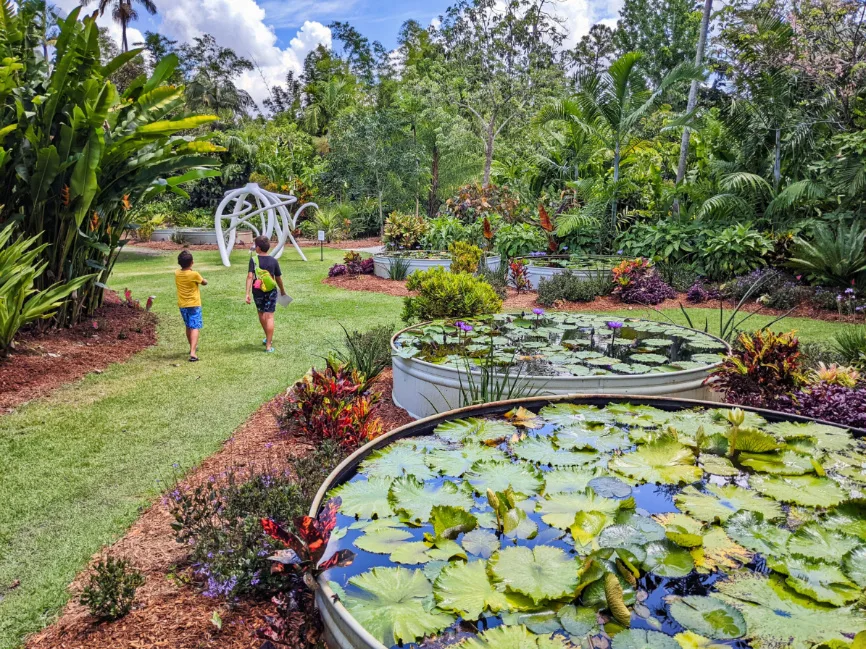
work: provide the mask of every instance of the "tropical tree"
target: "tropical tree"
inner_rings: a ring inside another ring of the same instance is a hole
[[[212,35],[206,34],[195,38],[191,44],[185,44],[178,49],[178,55],[185,67],[187,109],[194,111],[206,111],[214,113],[231,120],[236,114],[247,115],[257,107],[249,93],[237,86],[236,80],[238,76],[254,69],[253,63],[247,59],[238,55],[231,48],[220,46]]]
[[[121,26],[122,34],[122,42],[121,46],[124,53],[129,51],[129,47],[127,37],[127,28],[130,22],[138,18],[138,13],[135,6],[137,4],[142,6],[150,15],[155,15],[158,10],[155,4],[152,0],[97,0],[99,15],[103,15],[108,8],[111,8],[111,13],[114,20]],[[81,6],[87,6],[95,0],[81,0]]]

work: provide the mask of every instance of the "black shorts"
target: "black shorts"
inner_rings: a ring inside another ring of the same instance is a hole
[[[253,298],[258,311],[265,313],[274,313],[277,305],[278,291],[279,290],[275,289],[267,293],[258,291],[253,291]]]

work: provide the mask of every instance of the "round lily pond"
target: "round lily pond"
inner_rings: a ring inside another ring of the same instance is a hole
[[[866,445],[845,429],[792,417],[706,406],[685,408],[687,402],[637,403],[572,398],[568,400],[525,399],[525,407],[489,406],[405,427],[344,464],[320,493],[338,513],[329,553],[341,548],[355,554],[350,563],[323,573],[319,601],[330,638],[341,647],[458,647],[462,649],[676,649],[736,647],[851,647],[856,634],[866,632],[866,500]]]
[[[584,271],[609,271],[621,261],[622,257],[588,255],[584,256],[538,255],[531,255],[521,259],[527,266],[532,267],[553,268]]]
[[[437,267],[450,268],[451,260],[451,254],[443,251],[415,250],[403,250],[401,251],[388,251],[374,255],[374,275],[384,278],[389,278],[391,274],[391,267],[396,263],[404,264],[406,277],[415,272],[428,270]],[[489,255],[483,261],[487,268],[494,270],[498,269],[501,261],[499,255]]]
[[[728,348],[725,341],[705,333],[671,324],[637,319],[617,319],[608,315],[559,312],[537,312],[497,315],[462,321],[436,321],[411,327],[398,333],[392,341],[394,360],[394,400],[417,419],[463,405],[470,374],[478,375],[483,367],[497,375],[496,381],[512,386],[511,394],[523,396],[581,393],[632,394],[704,399],[712,398],[705,382]],[[512,395],[504,390],[502,399]]]

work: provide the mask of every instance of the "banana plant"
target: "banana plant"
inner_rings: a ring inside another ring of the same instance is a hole
[[[179,63],[173,54],[158,63],[149,77],[141,75],[121,94],[108,78],[142,52],[138,49],[129,51],[103,64],[94,15],[80,19],[80,7],[60,21],[52,62],[39,55],[39,35],[32,25],[32,8],[25,1],[16,9],[8,2],[0,4],[0,210],[0,220],[17,219],[24,234],[41,246],[46,269],[36,280],[36,288],[42,290],[55,283],[89,278],[57,312],[57,323],[70,324],[86,316],[101,304],[104,286],[123,245],[131,207],[167,190],[186,197],[181,184],[218,174],[219,160],[211,154],[222,150],[199,128],[216,120],[216,116],[184,114],[184,88],[165,84]]]

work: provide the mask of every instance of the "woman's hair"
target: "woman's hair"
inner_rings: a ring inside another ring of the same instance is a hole
[[[186,269],[190,267],[193,263],[193,255],[187,250],[183,250],[178,256],[177,261],[182,269]]]
[[[270,241],[268,237],[262,235],[255,238],[255,246],[259,249],[264,252],[268,251],[270,247]]]

